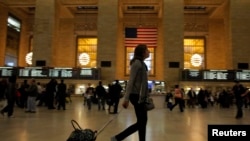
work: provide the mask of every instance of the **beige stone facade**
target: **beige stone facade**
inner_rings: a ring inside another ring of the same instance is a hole
[[[249,45],[250,37],[250,1],[246,0],[236,1],[238,0],[136,0],[45,0],[27,0],[23,1],[17,0],[0,0],[0,66],[4,66],[4,62],[6,38],[7,27],[5,25],[8,14],[16,15],[22,22],[22,26],[20,42],[18,54],[18,66],[25,67],[27,65],[24,59],[32,45],[33,51],[33,64],[38,60],[46,60],[46,66],[55,67],[76,67],[77,52],[76,43],[77,36],[93,36],[98,38],[97,63],[97,67],[100,67],[100,61],[111,61],[111,67],[105,67],[101,68],[101,79],[109,81],[116,79],[125,80],[129,77],[124,73],[125,64],[124,33],[123,29],[127,26],[134,27],[138,26],[138,22],[146,27],[154,27],[158,28],[158,45],[155,51],[155,76],[150,76],[149,80],[160,80],[172,84],[179,83],[180,79],[180,73],[183,68],[183,38],[189,36],[197,36],[206,38],[205,52],[206,60],[205,65],[207,69],[237,69],[237,63],[250,63],[249,55],[250,51]],[[140,11],[129,11],[128,6],[150,6],[155,7],[149,11],[145,11],[142,15]],[[184,6],[203,6],[207,8],[203,13],[185,11]],[[75,10],[77,6],[85,6],[98,6],[98,10],[84,12]],[[179,68],[169,68],[169,62],[179,62]],[[29,44],[31,36],[34,37],[33,45]]]

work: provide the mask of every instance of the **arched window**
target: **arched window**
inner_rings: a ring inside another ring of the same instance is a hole
[[[18,54],[20,38],[21,25],[21,21],[19,19],[12,15],[9,15],[7,21],[7,27],[8,27],[6,43],[5,60],[5,65],[8,66],[18,66],[17,61],[18,63]]]
[[[184,69],[204,69],[205,67],[205,58],[204,53],[205,43],[205,39],[203,38],[185,38],[184,41]]]
[[[124,42],[125,40],[126,58],[126,64],[125,75],[129,75],[130,69],[130,60],[132,59],[134,51],[134,48],[139,44],[146,44],[150,52],[150,56],[144,61],[146,64],[148,68],[148,72],[151,76],[155,75],[155,69],[154,65],[155,57],[155,50],[157,46],[157,28],[147,28],[139,27],[137,28],[125,28],[125,37]]]
[[[79,67],[90,68],[94,68],[98,66],[96,66],[97,50],[97,38],[90,38],[78,37],[77,42],[77,66]]]
[[[155,75],[154,63],[155,57],[155,48],[148,48],[148,49],[150,52],[149,57],[144,61],[148,68],[148,74],[152,76],[153,75]],[[125,75],[129,75],[130,69],[130,60],[132,59],[134,52],[134,48],[136,47],[131,48],[133,47],[129,48],[126,48],[126,70]]]

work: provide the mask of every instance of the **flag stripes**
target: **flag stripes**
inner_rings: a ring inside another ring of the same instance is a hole
[[[139,44],[145,44],[149,47],[157,47],[157,29],[155,28],[128,28],[124,31],[128,33],[125,34],[125,47],[135,47]]]

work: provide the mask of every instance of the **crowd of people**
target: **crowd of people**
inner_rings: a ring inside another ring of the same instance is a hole
[[[8,78],[2,78],[0,81],[0,101],[6,100],[8,104],[1,110],[1,114],[4,115],[7,113],[8,117],[13,117],[14,106],[21,108],[27,113],[36,113],[36,107],[45,106],[49,109],[66,110],[66,102],[72,102],[70,96],[74,91],[69,89],[62,78],[58,83],[56,79],[51,79],[48,83],[42,84],[34,79],[25,79],[19,86],[16,81],[17,81],[17,76],[12,76]],[[122,93],[123,89],[118,80],[115,80],[115,83],[109,85],[108,89],[105,89],[101,80],[96,87],[93,87],[91,83],[88,84],[86,91],[82,94],[84,98],[84,105],[87,105],[88,109],[91,110],[91,104],[98,104],[98,110],[105,110],[106,103],[108,105],[108,109],[110,114],[118,114],[118,107],[121,96],[122,98]]]
[[[250,105],[250,93],[248,89],[244,86],[237,80],[235,80],[235,85],[231,88],[223,88],[213,93],[209,90],[200,88],[197,92],[192,88],[185,92],[183,88],[179,88],[179,85],[176,85],[175,88],[167,93],[165,100],[167,109],[168,108],[172,111],[176,105],[179,105],[179,108],[182,113],[185,107],[191,108],[198,107],[205,109],[209,106],[214,107],[212,106],[217,105],[221,108],[229,108],[234,105],[238,106],[237,107],[237,112],[238,110],[236,117],[237,119],[243,117],[242,110],[243,107],[248,108]]]
[[[27,113],[36,113],[36,107],[39,106],[45,106],[49,109],[56,109],[60,110],[61,108],[65,110],[66,97],[69,97],[70,101],[70,94],[65,83],[63,79],[62,79],[59,84],[56,79],[51,79],[47,84],[41,85],[41,83],[36,81],[35,79],[24,80],[19,87],[16,81],[17,81],[17,77],[13,75],[14,76],[11,76],[7,79],[3,78],[0,82],[0,99],[1,101],[5,100],[7,101],[7,105],[3,108],[2,108],[1,113],[4,117],[5,113],[7,113],[8,117],[13,117],[14,107],[15,105],[20,108],[25,109],[23,110]]]
[[[84,100],[83,105],[87,105],[88,109],[91,110],[91,105],[94,104],[98,104],[98,110],[105,110],[105,104],[109,105],[108,106],[108,110],[110,114],[117,114],[118,112],[118,107],[121,96],[122,98],[123,92],[122,94],[123,89],[118,80],[117,81],[116,79],[114,84],[109,84],[107,89],[105,89],[102,83],[102,81],[99,81],[98,85],[95,87],[93,87],[91,83],[88,83],[88,86],[83,94]],[[111,108],[113,109],[111,112]]]

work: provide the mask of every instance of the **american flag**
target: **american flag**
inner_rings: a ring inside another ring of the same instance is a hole
[[[139,44],[145,44],[149,47],[157,47],[157,28],[125,28],[125,47],[135,47]]]

